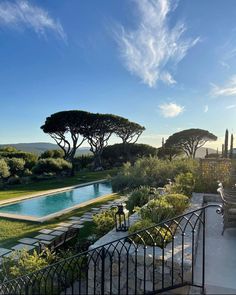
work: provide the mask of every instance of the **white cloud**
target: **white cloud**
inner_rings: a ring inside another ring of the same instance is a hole
[[[230,66],[227,62],[223,61],[221,61],[219,62],[222,67],[228,69],[230,68]]]
[[[177,0],[135,0],[139,13],[139,22],[137,30],[129,30],[121,26],[121,30],[116,34],[117,38],[125,65],[130,72],[138,76],[143,82],[153,88],[159,80],[168,84],[172,84],[176,83],[169,71],[183,59],[190,48],[194,46],[199,40],[199,38],[193,39],[187,39],[183,37],[186,27],[183,22],[179,22],[175,25],[171,27],[168,21],[168,15],[177,7]]]
[[[236,107],[235,103],[234,105],[230,105],[226,106],[226,109],[232,109],[236,108]]]
[[[209,109],[208,105],[205,105],[204,108],[204,113],[207,113]]]
[[[66,35],[64,31],[62,26],[58,20],[54,20],[48,13],[47,11],[37,6],[32,4],[26,0],[17,0],[15,1],[1,1],[0,6],[0,27],[3,26],[9,27],[17,29],[22,28],[30,28],[34,30],[37,34],[41,35],[45,35],[47,31],[51,31],[55,33],[59,37],[64,40],[66,40]]]
[[[222,86],[217,86],[219,85],[212,84],[211,95],[216,97],[221,96],[232,96],[236,95],[236,75],[235,75],[230,78],[230,79],[226,84]]]
[[[163,116],[166,118],[170,117],[171,118],[175,117],[179,115],[184,111],[184,107],[176,104],[174,103],[165,103],[161,105],[160,104],[159,108]]]

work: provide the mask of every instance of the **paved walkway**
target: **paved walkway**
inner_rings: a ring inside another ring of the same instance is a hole
[[[221,233],[223,227],[222,220],[222,216],[217,214],[215,208],[208,208],[206,216],[206,271],[205,275],[206,289],[206,294],[236,294],[236,229],[227,229],[222,237]],[[196,280],[200,282],[201,280],[201,251],[199,248],[196,264]],[[199,241],[201,243],[201,237]]]

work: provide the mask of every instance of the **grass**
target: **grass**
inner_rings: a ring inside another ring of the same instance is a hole
[[[109,201],[117,198],[118,197],[117,193],[112,195],[109,195],[103,199],[99,201],[95,201],[91,204],[72,211],[59,217],[53,219],[47,222],[41,223],[31,222],[25,221],[21,221],[6,219],[0,219],[0,226],[1,229],[0,234],[0,247],[10,248],[16,244],[18,240],[24,237],[33,237],[37,234],[39,230],[46,228],[49,229],[55,227],[59,223],[65,221],[72,216],[80,216],[89,211],[91,208],[99,206]],[[93,233],[95,229],[92,222],[86,222],[84,227],[81,231],[79,237],[84,239],[85,238]]]
[[[117,170],[104,170],[106,171],[90,172],[79,172],[73,177],[56,178],[47,180],[43,180],[26,184],[21,184],[12,186],[12,188],[5,189],[0,190],[0,201],[33,194],[36,193],[40,193],[48,190],[61,188],[75,185],[83,183],[97,180],[106,178],[109,175],[113,175]]]

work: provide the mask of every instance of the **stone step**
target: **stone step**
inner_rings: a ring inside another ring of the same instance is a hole
[[[10,251],[11,253],[11,250],[6,248],[0,248],[0,256],[2,256],[9,253]]]
[[[37,240],[39,239],[31,238],[23,238],[18,241],[22,244],[24,244],[31,245],[39,241]]]
[[[20,243],[21,244],[18,244],[11,248],[13,250],[21,250],[25,249],[27,251],[33,250],[35,247],[36,246],[24,244]]]

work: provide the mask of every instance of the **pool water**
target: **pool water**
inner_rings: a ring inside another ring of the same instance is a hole
[[[75,188],[71,190],[66,191],[53,194],[36,197],[29,199],[6,205],[0,207],[0,213],[4,213],[13,214],[33,216],[38,218],[46,216],[69,208],[87,201],[93,199],[97,198],[104,195],[110,194],[114,191],[112,191],[111,182],[101,182]]]

